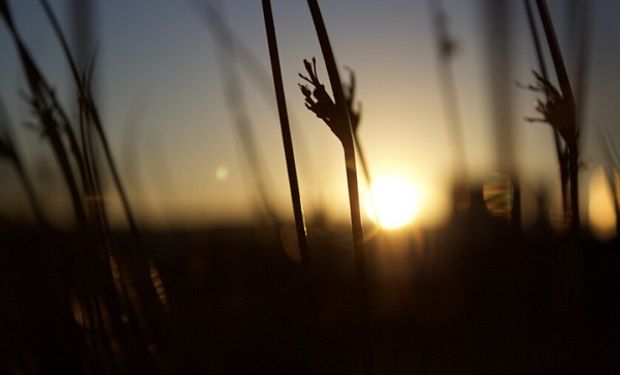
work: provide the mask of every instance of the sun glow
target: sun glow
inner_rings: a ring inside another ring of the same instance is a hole
[[[392,175],[387,176],[380,176],[376,178],[371,187],[371,193],[366,200],[366,210],[369,218],[374,222],[379,224],[383,229],[397,229],[405,226],[413,221],[419,213],[422,200],[419,189],[412,183],[408,180],[400,176]]]
[[[614,206],[614,197],[608,182],[603,168],[597,168],[592,174],[589,186],[590,189],[588,206],[589,224],[592,231],[599,239],[612,239],[616,234],[616,221],[619,219],[615,217]]]

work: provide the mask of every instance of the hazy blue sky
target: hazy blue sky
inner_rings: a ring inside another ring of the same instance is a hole
[[[239,145],[225,104],[216,46],[193,0],[93,0],[96,9],[95,30],[100,52],[97,64],[98,90],[103,117],[137,210],[147,217],[169,219],[176,216],[211,221],[248,217],[256,206],[256,193],[239,152]],[[444,197],[451,170],[447,128],[443,115],[432,26],[426,0],[326,0],[320,2],[339,65],[354,68],[358,78],[358,98],[364,103],[360,134],[374,174],[393,173],[406,175],[428,192],[426,212],[433,212],[445,206]],[[329,212],[338,218],[346,213],[347,202],[340,145],[327,127],[305,109],[297,85],[302,59],[321,54],[305,1],[273,0],[273,5],[289,109],[294,117],[293,132],[298,159],[304,204],[309,212],[321,200],[334,208]],[[460,44],[454,66],[465,136],[465,146],[471,174],[484,179],[495,169],[495,156],[487,90],[487,65],[484,40],[485,29],[480,0],[446,0],[443,5],[449,16],[451,31]],[[524,123],[523,116],[533,115],[534,94],[517,87],[515,82],[532,83],[531,69],[536,65],[521,1],[512,1],[514,26],[514,70],[505,80],[513,91],[516,158],[527,190],[543,181],[557,181],[551,134],[547,126]],[[620,142],[617,119],[620,94],[618,36],[620,32],[620,2],[613,0],[591,1],[594,12],[590,91],[587,124],[591,129],[602,123],[614,128],[615,141]],[[40,194],[49,199],[48,208],[51,212],[66,204],[64,189],[47,176],[54,176],[49,149],[36,134],[20,125],[31,117],[16,91],[26,85],[4,24],[0,28],[0,94],[7,103],[19,143],[40,183]],[[266,101],[263,92],[252,83],[244,70],[240,69],[253,126],[269,175],[269,187],[281,213],[292,217],[280,133],[274,101]],[[62,98],[70,99],[70,83],[60,50],[36,0],[10,1],[19,29],[50,81],[54,84]],[[231,26],[267,69],[268,60],[261,5],[259,0],[223,0]],[[600,162],[595,133],[585,129],[583,157],[588,166],[583,181]],[[563,32],[567,1],[548,1],[559,32]],[[11,181],[0,182],[0,201],[13,202],[14,187]],[[50,1],[69,29],[68,0]],[[216,171],[225,167],[229,173],[227,179],[218,179]],[[319,58],[319,73],[327,81],[322,62]],[[9,169],[3,165],[0,172],[8,175]],[[561,36],[564,49],[567,41]]]

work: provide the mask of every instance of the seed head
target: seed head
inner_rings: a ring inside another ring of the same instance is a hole
[[[324,85],[320,82],[316,68],[316,60],[313,56],[311,62],[304,59],[303,62],[307,75],[299,74],[300,77],[309,84],[299,84],[300,89],[305,99],[305,106],[314,113],[327,124],[335,135],[336,135],[342,142],[350,131],[346,125],[346,121],[339,121],[337,108],[334,101],[327,92]],[[345,104],[349,113],[352,128],[355,133],[360,120],[361,106],[359,103],[355,103],[354,98],[356,85],[353,71],[347,68],[350,73],[350,84],[345,87]]]
[[[305,99],[305,106],[310,110],[316,114],[316,116],[323,120],[338,137],[340,133],[337,122],[335,120],[337,111],[335,103],[326,91],[324,85],[320,82],[316,68],[316,60],[313,56],[312,63],[304,58],[303,62],[305,69],[308,75],[306,76],[300,73],[298,76],[310,84],[299,84],[300,89]]]
[[[525,118],[531,122],[545,122],[551,125],[567,143],[576,142],[578,135],[576,128],[575,106],[550,82],[539,73],[535,71],[533,73],[536,79],[536,83],[526,87],[531,90],[542,94],[543,98],[536,99],[535,108],[542,116],[542,118]]]

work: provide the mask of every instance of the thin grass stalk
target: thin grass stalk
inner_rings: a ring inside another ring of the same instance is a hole
[[[97,157],[98,155],[95,149],[92,123],[89,120],[89,115],[82,101],[78,106],[81,138],[84,152],[85,166],[85,183],[88,187],[86,194],[87,203],[92,212],[93,218],[97,223],[98,229],[101,233],[102,240],[107,242],[107,248],[111,249],[110,238],[110,230],[103,197],[103,192],[100,175],[100,166]],[[103,250],[102,259],[109,270],[109,255],[107,250]]]
[[[90,127],[86,121],[84,112],[82,106],[78,106],[79,116],[79,128],[80,140],[84,150],[84,163],[85,165],[84,178],[85,193],[88,205],[92,207],[92,202],[88,202],[88,200],[92,200],[96,193],[94,192],[95,188],[95,183],[93,173],[96,168],[96,164],[93,163],[92,158],[92,137],[90,134]]]
[[[360,140],[359,133],[361,118],[361,103],[356,110],[355,96],[356,86],[356,79],[354,71],[350,68],[346,68],[350,74],[350,82],[344,94],[347,108],[351,125],[354,144],[362,169],[369,194],[371,206],[372,214],[376,222],[376,227],[380,232],[381,228],[379,221],[378,211],[376,205],[376,200],[372,193],[372,177],[365,153]]]
[[[588,85],[587,85],[590,62],[591,30],[591,1],[583,0],[578,3],[582,5],[577,13],[581,13],[581,22],[578,35],[576,59],[576,69],[574,78],[575,86],[575,102],[577,107],[576,118],[576,125],[579,130],[583,127],[585,103],[588,91]]]
[[[82,182],[82,188],[87,189],[86,172],[86,165],[83,148],[80,144],[67,115],[62,107],[51,91],[52,99],[52,106],[55,110],[60,120],[60,124],[65,135],[66,135],[70,151],[75,163],[78,167],[77,176]]]
[[[606,128],[600,126],[599,130],[600,142],[606,158],[607,160],[607,165],[605,170],[609,185],[612,193],[614,210],[616,221],[616,235],[620,237],[620,205],[618,183],[617,175],[620,171],[620,155],[609,133]]]
[[[572,89],[552,21],[547,5],[545,0],[536,0],[536,2],[546,37],[556,74],[563,98],[567,103],[570,108],[575,108],[575,101]],[[575,118],[568,119],[571,123],[565,124],[570,130],[571,134],[566,141],[568,149],[568,157],[570,189],[571,223],[570,227],[574,235],[579,235],[580,225],[579,198],[579,183],[578,179],[579,167],[579,156],[578,133],[576,127]]]
[[[557,129],[552,127],[551,129],[553,136],[557,159],[559,167],[561,183],[561,193],[563,216],[566,220],[568,216],[568,172],[566,166],[565,159],[566,151],[563,146]],[[530,0],[524,0],[525,7],[537,59],[539,69],[543,78],[547,81],[549,79],[546,65],[542,49],[540,38],[536,24]]]
[[[81,97],[80,102],[80,106],[83,113],[85,124],[92,124],[101,144],[104,154],[106,160],[115,185],[121,199],[122,206],[132,234],[137,237],[138,231],[125,189],[115,164],[107,138],[103,128],[101,119],[90,90],[89,83],[92,79],[93,67],[93,59],[84,78],[81,78],[65,37],[54,13],[46,0],[39,0],[53,26],[55,34],[61,43],[66,58],[71,68],[72,74]],[[92,137],[89,133],[88,125],[87,125],[85,140],[87,144]],[[89,155],[94,155],[93,144],[88,145],[90,150]],[[93,178],[98,179],[95,175]]]
[[[270,101],[273,88],[271,79],[268,72],[250,48],[245,44],[243,40],[227,22],[221,11],[209,1],[202,1],[201,5],[205,7],[203,14],[205,22],[208,28],[212,30],[228,57],[237,61],[244,66],[253,81],[262,93],[269,94],[264,96]]]
[[[588,89],[588,74],[590,63],[591,25],[591,10],[592,2],[585,0],[571,0],[569,8],[569,34],[572,40],[569,40],[570,46],[574,46],[574,51],[570,56],[574,61],[574,70],[573,79],[575,110],[575,127],[578,133],[583,128],[585,119],[585,112]]]
[[[53,27],[55,33],[60,42],[69,65],[80,95],[80,101],[87,113],[89,118],[95,129],[103,149],[105,158],[112,176],[114,184],[121,199],[121,203],[131,232],[137,235],[138,231],[137,225],[133,215],[125,189],[115,164],[105,132],[103,130],[101,119],[89,89],[80,77],[77,66],[69,48],[68,43],[51,8],[46,0],[39,0],[47,15]]]
[[[35,193],[34,187],[26,172],[24,167],[19,156],[17,155],[16,150],[11,150],[15,153],[10,156],[10,162],[13,167],[26,194],[28,202],[37,223],[43,227],[45,227],[48,225],[41,211],[39,201]],[[0,140],[1,143],[4,140]]]
[[[78,103],[80,130],[81,140],[83,149],[82,150],[85,159],[82,173],[85,187],[87,187],[89,194],[92,194],[91,190],[94,184],[91,170],[92,164],[90,158],[92,154],[89,150],[88,139],[85,128],[87,124],[85,117],[83,102],[87,101],[84,88],[84,81],[81,77],[75,60],[72,56],[68,43],[64,35],[57,19],[49,4],[46,0],[38,0],[43,9],[57,37],[60,42],[63,53],[69,65],[72,76],[78,92]],[[72,131],[69,137],[72,145],[77,145],[77,140]],[[78,146],[74,146],[76,153],[80,154]]]
[[[0,99],[0,157],[7,157],[14,168],[28,199],[32,212],[38,224],[44,227],[48,226],[47,222],[44,217],[40,208],[40,204],[35,192],[34,186],[27,174],[12,136],[12,131],[10,122],[7,111],[1,98]]]
[[[46,129],[46,133],[49,139],[59,164],[70,193],[78,223],[82,228],[86,227],[87,220],[80,190],[78,186],[77,181],[63,142],[55,123],[49,117],[49,115],[40,113],[46,109],[39,107],[38,110],[41,122],[43,123]]]
[[[325,62],[336,106],[336,112],[337,120],[344,129],[341,141],[343,144],[349,193],[349,199],[351,215],[354,252],[361,328],[361,334],[362,364],[364,373],[369,374],[374,372],[374,361],[370,339],[370,322],[367,285],[366,266],[363,241],[363,234],[357,177],[356,158],[351,124],[346,104],[344,93],[337,66],[319,5],[317,0],[309,0],[307,1]]]
[[[372,177],[367,160],[360,141],[356,131],[353,133],[354,145],[357,151],[357,155],[359,159],[368,189],[372,188]]]
[[[224,53],[218,53],[216,57],[219,69],[225,77],[224,88],[226,103],[241,144],[241,151],[245,160],[259,196],[262,206],[271,222],[277,231],[281,231],[281,220],[274,207],[268,193],[268,180],[253,130],[251,116],[249,115],[236,64],[239,60],[244,61],[243,58],[238,58],[237,43],[233,42],[233,34],[228,25],[226,18],[221,10],[205,1],[208,11],[205,15],[207,25],[213,31],[212,35],[217,45]],[[268,79],[268,72],[260,77]]]
[[[38,0],[45,12],[61,45],[63,52],[68,63],[79,94],[79,107],[82,126],[82,139],[85,155],[88,160],[87,164],[89,170],[84,173],[88,175],[91,196],[100,206],[101,189],[94,157],[94,152],[92,142],[92,138],[89,127],[94,125],[96,131],[102,144],[108,164],[110,170],[116,187],[121,198],[121,202],[131,230],[132,232],[137,233],[137,228],[123,185],[117,172],[101,122],[88,85],[90,74],[92,74],[92,64],[86,77],[80,77],[77,65],[73,57],[66,39],[58,21],[47,0]],[[104,207],[95,207],[97,211],[104,214]]]
[[[361,103],[358,110],[355,109],[355,104],[356,78],[353,70],[349,68],[346,69],[350,71],[350,80],[349,87],[347,87],[347,92],[345,92],[345,99],[351,125],[354,143],[365,178],[369,191],[371,190],[372,182],[372,178],[369,165],[365,156],[365,153],[362,147],[359,135],[359,131],[361,119]],[[372,196],[371,194],[371,200],[375,201]]]
[[[89,91],[87,75],[81,77],[76,62],[72,55],[68,44],[55,14],[46,0],[38,0],[44,10],[47,17],[51,24],[55,34],[61,44],[63,52],[68,64],[78,92],[78,112],[81,147],[79,144],[67,117],[63,110],[62,114],[68,138],[75,155],[78,159],[87,201],[92,211],[94,211],[96,221],[100,229],[107,229],[107,220],[105,216],[105,211],[101,199],[101,186],[98,175],[97,166],[94,159],[92,136],[90,132],[91,124],[89,120],[89,109],[87,105],[89,98]],[[100,254],[103,259],[107,259],[107,254]],[[107,239],[104,235],[103,240]]]
[[[133,306],[144,313],[143,317],[148,323],[147,331],[156,335],[155,339],[159,347],[165,350],[166,344],[165,319],[160,300],[153,284],[149,271],[154,265],[148,263],[148,256],[142,248],[136,223],[130,206],[129,201],[115,164],[102,124],[101,119],[90,90],[89,84],[91,80],[94,64],[91,63],[84,77],[80,76],[64,35],[54,14],[46,0],[39,0],[43,7],[54,28],[54,32],[61,43],[66,58],[70,66],[80,97],[80,102],[79,106],[85,134],[83,138],[85,142],[84,147],[89,157],[89,182],[96,200],[101,196],[101,189],[95,161],[92,140],[91,128],[93,128],[99,140],[117,191],[121,199],[122,206],[132,235],[137,253],[133,252],[126,257],[129,266],[124,270],[125,275],[133,275],[136,288],[139,292],[141,297],[139,303],[143,306]],[[109,230],[103,207],[98,200],[97,208],[100,224],[105,233]],[[107,252],[102,259],[109,265]],[[139,336],[141,332],[135,331]]]
[[[112,180],[120,198],[121,198],[121,204],[131,232],[137,237],[139,233],[138,226],[129,202],[129,198],[115,163],[107,136],[103,130],[101,119],[91,98],[89,98],[88,104],[89,111],[92,117],[94,127],[102,147],[104,156],[111,174],[112,176]]]
[[[461,184],[467,181],[467,165],[464,141],[456,87],[453,74],[452,63],[454,54],[455,44],[448,32],[446,22],[446,15],[441,7],[441,3],[436,0],[429,0],[429,4],[434,20],[434,30],[438,51],[441,86],[443,97],[444,111],[450,131],[452,143],[454,166]]]
[[[608,171],[608,178],[613,199],[613,204],[616,221],[616,236],[620,238],[620,208],[619,195],[620,191],[618,187],[617,178],[617,174],[619,170],[617,167]]]
[[[559,93],[548,81],[542,83],[547,86],[547,103],[543,106],[548,122],[559,131],[565,141],[568,152],[567,158],[569,178],[571,218],[569,232],[571,243],[567,248],[567,255],[572,263],[574,285],[570,288],[575,305],[571,312],[576,322],[582,322],[585,316],[584,303],[583,256],[580,241],[581,230],[580,223],[579,186],[579,130],[577,126],[577,118],[579,110],[576,108],[574,96],[552,21],[547,5],[545,0],[537,0],[537,5],[555,70],[560,89]],[[578,337],[585,334],[580,324],[576,324],[575,331]]]
[[[549,47],[550,52],[559,84],[563,94],[570,102],[574,104],[574,98],[571,85],[570,83],[562,54],[549,11],[545,0],[536,0],[536,2],[543,26]]]
[[[60,163],[63,174],[68,183],[81,229],[89,229],[90,225],[83,206],[82,197],[77,185],[77,180],[75,176],[59,130],[63,129],[69,138],[71,148],[83,178],[81,151],[63,109],[57,101],[53,91],[35,64],[19,36],[14,26],[6,3],[2,3],[2,14],[12,33],[17,45],[32,95],[30,102],[38,115],[40,121]],[[96,274],[98,269],[95,264],[97,260],[90,257],[83,251],[75,254],[75,274],[71,279],[74,284],[75,290],[80,297],[82,307],[86,313],[86,333],[90,340],[92,350],[102,358],[108,357],[105,352],[110,352],[110,347],[102,353],[97,347],[104,348],[109,347],[110,341],[106,339],[106,332],[102,330],[101,313],[96,307],[96,294],[98,290]]]
[[[74,154],[81,159],[78,164],[79,165],[86,197],[86,205],[89,209],[89,216],[94,212],[96,218],[100,221],[102,220],[101,216],[104,210],[99,199],[100,196],[95,179],[96,168],[93,164],[92,157],[91,137],[86,135],[85,129],[89,124],[85,121],[84,104],[86,100],[85,93],[83,89],[84,83],[80,76],[77,65],[70,51],[70,49],[59,23],[48,2],[44,0],[38,0],[44,10],[60,43],[62,49],[70,68],[71,73],[77,87],[78,97],[78,104],[80,131],[82,146],[81,152],[72,128],[68,125],[68,120],[65,115],[65,120],[67,124],[65,128]]]
[[[272,69],[273,81],[277,103],[285,154],[290,189],[292,201],[301,262],[306,269],[309,267],[309,256],[306,230],[298,181],[293,145],[288,115],[280,62],[274,22],[270,0],[263,0],[262,5],[271,64]]]
[[[208,1],[203,1],[199,3],[205,7],[199,11],[205,15],[202,19],[213,35],[218,40],[218,45],[230,59],[234,59],[249,77],[251,81],[261,93],[261,97],[268,105],[272,105],[273,95],[273,89],[272,85],[273,79],[270,73],[234,29],[232,29],[218,9]],[[304,163],[313,175],[316,168],[307,158],[299,157],[303,155],[302,151],[307,149],[307,141],[302,131],[297,135],[298,151],[297,165],[300,169]],[[289,117],[289,123],[294,125],[296,122],[294,113],[292,111],[288,113]],[[321,201],[321,197],[317,200]],[[319,202],[318,206],[322,206]],[[320,189],[318,194],[321,194]]]
[[[33,185],[26,172],[24,168],[22,163],[17,159],[13,164],[17,174],[26,193],[33,213],[37,222],[40,224],[38,225],[46,226],[48,225],[42,213],[38,199],[35,193]]]
[[[110,272],[109,252],[113,247],[111,243],[111,235],[103,204],[97,166],[94,160],[94,155],[92,151],[92,142],[93,138],[90,133],[91,127],[86,118],[83,101],[78,101],[78,107],[79,123],[84,162],[84,184],[86,205],[89,209],[90,232],[89,234],[92,238],[90,249],[97,250],[94,258],[90,259],[91,265],[90,276],[95,284],[93,288],[96,294],[93,296],[94,300],[88,302],[90,311],[93,315],[93,326],[98,337],[97,345],[101,358],[105,358],[105,364],[108,368],[115,368],[112,372],[119,371],[118,359],[110,345],[115,339],[119,342],[126,356],[132,356],[123,324],[120,319],[124,311],[118,299],[123,291],[116,291],[114,287],[114,281]],[[105,324],[104,319],[107,313],[109,324]],[[143,358],[139,360],[148,363]]]
[[[40,226],[47,227],[48,224],[41,211],[39,201],[35,193],[33,184],[28,176],[22,163],[20,159],[16,158],[13,163],[14,168],[24,190],[26,194],[33,213],[37,222]]]
[[[35,111],[49,141],[60,168],[71,198],[75,214],[81,227],[86,226],[86,217],[79,187],[76,181],[75,175],[66,151],[65,146],[59,131],[59,126],[53,114],[61,115],[58,110],[59,106],[50,85],[45,80],[24,44],[16,28],[7,2],[3,0],[0,4],[0,11],[4,21],[8,28],[18,52],[22,67],[26,76],[31,96],[28,101]]]
[[[541,74],[543,78],[548,79],[548,74],[546,64],[545,62],[540,39],[530,0],[523,0],[530,29],[531,34],[535,49],[536,56]]]
[[[168,335],[167,330],[167,324],[164,311],[151,277],[149,269],[155,266],[147,264],[150,257],[145,251],[142,245],[138,228],[128,197],[117,168],[97,110],[92,98],[89,94],[87,104],[89,109],[89,113],[92,117],[94,127],[100,141],[109,170],[112,176],[113,181],[120,198],[124,213],[131,233],[133,238],[136,252],[129,257],[130,262],[129,267],[135,277],[136,287],[141,292],[142,302],[147,313],[145,317],[149,323],[147,329],[150,332],[155,334],[155,339],[159,348],[165,353],[168,347],[167,340]]]
[[[99,171],[99,163],[97,158],[98,154],[93,143],[92,126],[91,121],[89,121],[89,113],[81,102],[78,106],[80,115],[81,127],[82,131],[88,133],[84,135],[84,145],[85,155],[89,157],[90,161],[89,165],[90,177],[92,185],[92,196],[94,200],[93,205],[100,223],[101,228],[104,233],[104,239],[110,242],[111,236],[111,232],[105,208],[102,184]],[[82,83],[85,88],[87,93],[91,94],[91,85],[97,51],[91,56],[91,60],[82,77]],[[105,252],[104,257],[106,268],[110,269],[109,253]],[[137,232],[133,232],[134,238],[137,246],[141,246]],[[110,250],[112,245],[108,243]]]
[[[365,179],[369,195],[370,204],[370,208],[375,222],[375,227],[379,232],[382,229],[380,223],[376,199],[373,194],[372,183],[372,177],[369,166],[366,159],[357,131],[354,131],[353,134],[354,143],[359,159]]]
[[[232,118],[237,135],[241,144],[240,148],[258,194],[262,207],[276,230],[281,230],[281,221],[273,205],[268,192],[267,181],[265,169],[252,126],[252,119],[248,112],[244,93],[242,89],[237,67],[229,57],[222,53],[218,53],[216,57],[218,62],[218,67],[224,77],[224,90],[228,112]],[[226,46],[224,41],[215,33],[218,47],[224,48],[234,48],[231,46]]]
[[[607,177],[609,182],[609,186],[612,194],[613,199],[613,203],[614,213],[616,220],[616,236],[620,238],[620,203],[618,199],[620,192],[618,188],[617,179],[617,174],[618,170],[619,169],[615,168],[607,171]]]
[[[251,81],[261,93],[261,98],[268,104],[272,103],[273,90],[271,73],[265,68],[261,62],[252,51],[228,24],[219,10],[207,1],[202,3],[206,8],[204,20],[206,25],[218,40],[218,44],[230,59],[234,59],[245,71],[248,74]],[[295,123],[294,113],[289,113],[290,122]]]
[[[488,24],[487,37],[488,63],[490,78],[489,82],[490,86],[492,115],[495,128],[498,159],[498,169],[502,172],[507,174],[512,185],[512,208],[507,213],[513,228],[519,233],[521,229],[521,191],[514,160],[514,134],[512,120],[511,89],[504,83],[505,77],[509,75],[511,70],[511,32],[509,2],[505,0],[486,0],[485,5]],[[506,195],[511,195],[508,191]]]

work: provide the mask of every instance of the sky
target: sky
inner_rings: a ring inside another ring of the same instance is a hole
[[[222,51],[206,24],[199,0],[93,0],[95,12],[93,28],[97,47],[96,94],[105,125],[133,205],[142,220],[150,224],[228,222],[256,218],[260,202],[226,102],[223,61],[238,72],[265,173],[269,197],[284,218],[293,218],[284,156],[273,93],[253,83],[248,71],[239,61],[222,59]],[[363,104],[359,136],[374,176],[396,173],[414,182],[425,196],[420,221],[431,224],[446,219],[453,160],[440,89],[438,63],[428,2],[419,0],[325,0],[320,3],[343,79],[347,77],[345,66],[355,70],[358,87],[357,97]],[[297,86],[303,58],[317,57],[320,78],[328,82],[306,1],[273,0],[273,7],[303,201],[308,217],[323,205],[331,219],[346,219],[348,203],[342,149],[328,127],[303,107],[303,98]],[[459,45],[453,66],[463,128],[468,174],[480,181],[488,180],[498,167],[490,107],[485,20],[481,0],[443,0],[443,5],[449,19],[449,29]],[[515,159],[526,197],[542,184],[548,184],[558,211],[557,169],[551,133],[547,125],[526,123],[522,118],[534,115],[535,95],[515,83],[532,83],[536,61],[521,1],[511,1],[513,69],[505,81],[512,95]],[[618,116],[620,54],[615,36],[620,35],[620,3],[613,0],[591,0],[593,15],[591,66],[582,155],[585,166],[581,178],[585,187],[602,162],[596,126],[608,125],[616,142],[620,144],[620,126],[613,121]],[[18,91],[27,87],[6,27],[0,28],[0,94],[7,106],[19,145],[50,215],[70,222],[69,203],[47,146],[40,136],[22,124],[32,118]],[[36,0],[9,1],[19,29],[41,67],[65,104],[72,98],[71,83],[62,53]],[[256,58],[258,68],[270,73],[261,2],[257,0],[220,1],[231,27]],[[0,184],[0,201],[4,202],[3,213],[23,212],[15,182],[5,179]],[[563,50],[571,47],[566,37],[566,0],[548,0]],[[49,0],[69,31],[71,0]],[[111,190],[106,198],[113,216],[121,218],[118,199]],[[587,207],[589,189],[583,188],[582,203]],[[2,175],[11,173],[7,165],[0,165]]]

